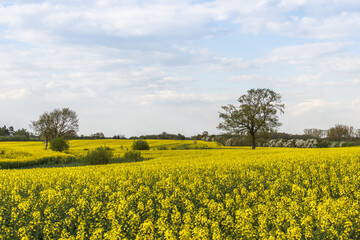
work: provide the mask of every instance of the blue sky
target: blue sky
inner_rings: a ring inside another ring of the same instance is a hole
[[[360,128],[360,51],[359,47],[360,27],[360,2],[353,0],[316,1],[300,0],[241,0],[197,1],[183,0],[165,1],[161,0],[133,1],[97,0],[79,1],[28,1],[0,1],[0,125],[12,125],[16,128],[28,127],[31,120],[36,120],[41,113],[60,107],[68,107],[77,112],[80,120],[80,134],[89,134],[101,131],[107,136],[124,133],[127,137],[135,135],[160,133],[164,131],[171,133],[181,133],[188,136],[203,132],[218,133],[219,113],[222,105],[235,104],[238,98],[250,88],[270,88],[281,94],[286,107],[285,114],[280,117],[283,124],[278,130],[293,133],[302,133],[305,128],[317,128],[326,129],[336,124],[345,124]]]

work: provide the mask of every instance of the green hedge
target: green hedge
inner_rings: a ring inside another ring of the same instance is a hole
[[[77,160],[76,158],[71,156],[65,157],[58,156],[56,157],[47,157],[35,160],[25,161],[16,161],[0,162],[0,169],[10,169],[23,168],[32,167],[51,164],[67,164],[73,162]]]

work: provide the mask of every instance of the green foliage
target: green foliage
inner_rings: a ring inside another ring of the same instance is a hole
[[[0,136],[10,136],[10,134],[9,129],[5,126],[1,127],[0,128]]]
[[[126,151],[122,157],[115,158],[111,159],[112,160],[108,163],[118,163],[133,162],[137,162],[142,161],[145,159],[141,156],[141,152],[140,151],[136,151],[132,150],[130,151]]]
[[[15,135],[13,136],[0,136],[0,141],[29,141],[29,138],[27,136],[23,136]]]
[[[48,142],[52,139],[59,137],[68,136],[74,136],[79,128],[78,120],[76,112],[73,111],[68,108],[61,109],[55,109],[49,113],[46,112],[41,115],[37,121],[32,121],[30,126],[40,137],[46,144],[45,149],[47,149]]]
[[[342,145],[342,147],[348,147],[359,146],[360,144],[359,142],[344,142]]]
[[[69,149],[69,145],[67,141],[68,140],[66,140],[62,137],[57,137],[59,138],[55,138],[50,141],[50,149],[54,150],[52,151],[57,151],[61,152],[66,151]]]
[[[108,164],[109,162],[113,157],[113,152],[108,148],[104,146],[105,147],[99,147],[94,150],[90,151],[83,159],[85,164],[97,165],[102,164]]]
[[[165,146],[161,146],[156,149],[160,150],[167,150],[169,149]]]
[[[66,164],[73,163],[77,161],[77,158],[70,156],[65,157],[59,156],[55,156],[53,157],[46,157],[34,160],[24,161],[15,161],[17,160],[4,161],[0,162],[0,169],[11,169],[28,168],[32,168],[42,166],[64,165]]]
[[[145,158],[142,157],[140,152],[138,151],[128,151],[124,153],[123,159],[128,162],[134,162],[141,161]]]
[[[162,132],[161,134],[142,135],[138,137],[133,136],[128,139],[163,139],[180,140],[185,140],[186,138],[185,136],[179,133],[180,134],[170,134],[166,132]],[[117,138],[115,135],[114,138],[116,137]]]
[[[277,114],[278,112],[283,113],[284,105],[281,101],[281,95],[269,89],[250,89],[243,95],[238,99],[239,106],[235,106],[230,104],[221,108],[226,112],[220,113],[219,117],[224,121],[218,125],[218,129],[226,131],[228,134],[237,135],[247,135],[251,136],[251,145],[254,150],[256,146],[256,136],[261,132],[267,132],[275,129],[282,124],[280,124]]]
[[[15,132],[14,127],[10,126],[8,129],[5,125],[4,127],[0,127],[0,141],[26,141],[30,139],[30,134],[27,130],[23,128],[16,131]]]
[[[349,139],[351,136],[351,132],[353,131],[353,127],[345,125],[338,124],[333,127],[330,128],[327,132],[327,136],[329,140],[340,141]]]
[[[328,141],[324,140],[322,141],[317,143],[317,148],[329,148],[331,145],[332,144]]]
[[[147,141],[145,140],[137,140],[133,142],[132,149],[135,150],[149,150],[150,148],[150,147]]]

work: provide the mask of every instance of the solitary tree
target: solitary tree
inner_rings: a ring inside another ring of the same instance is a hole
[[[224,121],[218,125],[218,129],[227,131],[227,133],[236,135],[247,134],[251,137],[251,141],[252,149],[255,149],[256,145],[256,137],[259,132],[268,131],[272,130],[281,125],[277,115],[278,111],[284,113],[285,106],[281,101],[281,95],[269,89],[251,89],[246,92],[248,93],[241,96],[238,100],[240,104],[238,107],[230,104],[221,108],[226,112],[220,113],[219,117]]]
[[[71,136],[75,135],[79,128],[78,120],[76,112],[73,111],[68,108],[64,108],[62,109],[55,109],[49,113],[46,112],[40,115],[39,120],[31,122],[30,126],[40,137],[45,143],[45,149],[47,149],[49,141],[54,138],[59,137],[64,137]]]

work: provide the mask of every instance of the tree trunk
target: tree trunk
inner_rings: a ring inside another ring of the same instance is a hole
[[[255,134],[251,134],[252,145],[252,149],[255,149],[256,147],[256,139]]]
[[[48,140],[46,138],[45,142],[46,140],[45,150],[47,150],[48,144]]]

